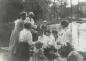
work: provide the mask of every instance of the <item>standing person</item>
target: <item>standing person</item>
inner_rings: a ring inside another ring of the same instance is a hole
[[[23,26],[26,15],[25,13],[21,13],[19,17],[15,22],[15,26],[13,30],[12,31],[9,44],[9,51],[10,55],[14,55],[15,53],[16,48],[18,44],[19,38],[19,34],[20,32],[23,28]]]
[[[39,29],[38,32],[38,41],[42,42],[43,37],[43,33],[41,29]]]
[[[38,37],[37,30],[36,32],[37,26],[33,18],[35,15],[33,12],[29,12],[28,14],[27,12],[27,16],[24,22],[27,23],[31,23],[32,27],[32,31],[33,39],[34,42],[37,41]]]
[[[29,12],[29,15],[27,12],[27,16],[24,22],[27,23],[31,23],[33,29],[34,27],[36,30],[37,26],[33,18],[35,15],[33,12]]]
[[[20,15],[17,20],[14,21],[15,25],[15,29],[19,23],[23,23],[24,25],[24,21],[26,18],[26,12],[22,12],[21,14],[20,12]]]
[[[23,30],[20,32],[19,39],[19,43],[17,48],[16,51],[15,57],[20,60],[28,61],[29,58],[30,60],[30,50],[33,42],[32,41],[32,37],[31,28],[31,24],[29,23],[25,23],[24,26]]]
[[[47,29],[48,31],[48,23],[45,19],[43,22],[44,23],[40,25],[40,29],[44,30],[43,31],[44,33]]]
[[[33,12],[29,12],[29,15],[27,12],[27,16],[24,22],[27,23],[31,23],[33,26],[35,23],[35,22],[33,18],[35,14]]]

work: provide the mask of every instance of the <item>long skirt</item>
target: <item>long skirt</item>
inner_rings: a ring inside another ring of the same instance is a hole
[[[66,58],[71,51],[73,51],[73,50],[72,46],[68,43],[67,42],[67,46],[62,46],[58,51],[61,56],[61,57]]]
[[[45,61],[45,58],[42,53],[35,53],[33,57],[33,61]]]
[[[22,59],[28,60],[30,57],[30,52],[31,46],[27,44],[29,43],[25,42],[20,42],[18,45],[17,50],[16,48],[15,58],[17,59],[21,59],[24,60]]]
[[[57,58],[59,56],[55,54],[57,51],[56,49],[52,47],[52,49],[50,46],[49,48],[45,48],[44,51],[45,58],[46,56],[48,60],[49,59],[52,60]]]

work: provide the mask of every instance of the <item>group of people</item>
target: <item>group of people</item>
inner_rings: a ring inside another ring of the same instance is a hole
[[[59,61],[63,60],[60,58],[67,58],[73,54],[76,56],[79,56],[77,57],[76,58],[77,60],[81,58],[77,58],[80,56],[81,56],[77,51],[76,53],[72,44],[72,38],[71,29],[68,28],[69,23],[67,21],[63,21],[61,22],[61,26],[60,31],[54,30],[50,31],[50,29],[48,27],[48,23],[47,21],[43,21],[43,24],[38,27],[37,27],[36,23],[35,23],[33,18],[34,14],[35,13],[31,12],[30,13],[26,15],[26,12],[22,12],[24,13],[21,13],[17,20],[15,22],[15,26],[13,30],[12,31],[10,39],[9,48],[9,54],[14,57],[14,61],[16,59],[19,61],[19,60],[22,61],[56,61],[54,60]]]

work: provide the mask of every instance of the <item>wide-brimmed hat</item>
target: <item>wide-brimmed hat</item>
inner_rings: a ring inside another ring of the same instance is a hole
[[[47,21],[45,20],[42,22],[47,23]]]
[[[25,16],[26,16],[27,13],[23,11],[24,12],[19,13],[19,15],[20,17]]]
[[[29,12],[29,16],[30,15],[36,16],[35,15],[33,12]]]

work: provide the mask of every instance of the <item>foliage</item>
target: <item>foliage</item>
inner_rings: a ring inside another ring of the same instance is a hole
[[[25,7],[25,9],[27,12],[32,11],[36,14],[35,15],[34,19],[36,20],[43,19],[47,19],[47,17],[49,10],[49,6],[48,5],[50,4],[50,0],[26,0]]]
[[[71,7],[73,8],[69,7],[69,8],[65,6],[67,5],[66,0],[65,1],[63,0],[56,0],[59,2],[52,2],[49,0],[0,0],[0,45],[4,43],[5,44],[7,44],[10,38],[11,30],[12,32],[12,26],[11,28],[12,24],[9,24],[9,22],[13,22],[18,16],[20,12],[24,11],[24,10],[28,12],[33,11],[35,14],[34,18],[38,23],[39,21],[39,25],[43,20],[47,20],[51,23],[57,23],[62,21],[57,19],[60,18],[67,18],[71,16],[80,17],[86,17],[86,13],[84,13],[80,10],[78,10],[78,5],[74,6]]]

